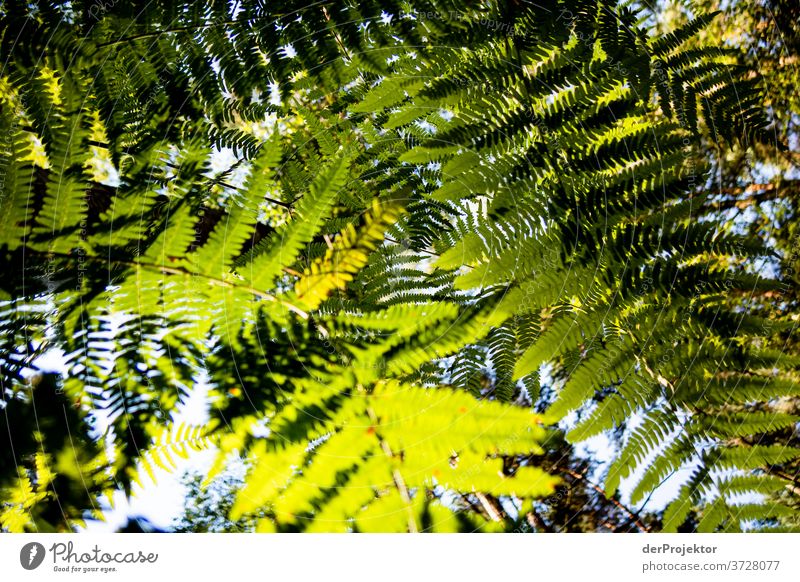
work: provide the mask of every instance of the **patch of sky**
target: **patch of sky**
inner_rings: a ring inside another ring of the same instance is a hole
[[[297,54],[297,52],[291,44],[288,44],[281,47],[282,58],[290,59],[294,58]]]
[[[118,530],[134,517],[143,517],[161,529],[166,529],[182,512],[187,491],[181,480],[183,475],[188,472],[205,473],[210,469],[217,452],[214,447],[203,451],[191,451],[186,459],[174,456],[175,466],[171,472],[159,467],[154,468],[155,482],[143,472],[142,483],[133,485],[131,498],[127,499],[122,492],[115,493],[112,504],[105,499],[98,499],[105,521],[88,520],[82,530],[92,532],[112,532]],[[177,424],[200,425],[209,419],[208,380],[201,376],[172,415],[172,421]],[[33,363],[41,372],[52,372],[64,375],[68,373],[66,354],[60,349],[49,349]],[[95,411],[89,416],[94,439],[107,435],[106,441],[110,442],[108,431],[110,427],[110,420],[104,411]]]
[[[666,439],[662,446],[653,450],[637,467],[629,476],[621,480],[619,488],[621,501],[635,511],[648,510],[652,511],[661,510],[674,498],[693,470],[692,466],[683,467],[669,476],[656,488],[652,494],[636,506],[631,506],[631,495],[636,485],[653,461],[680,431],[676,431],[670,438]],[[601,486],[610,467],[617,454],[617,445],[607,431],[575,444],[575,453],[578,457],[592,461],[595,465],[590,477],[592,481]],[[577,424],[579,417],[575,411],[565,417],[559,425],[566,433]],[[541,381],[543,386],[553,383],[550,367],[543,365],[540,371]],[[635,414],[629,419],[627,430],[628,434],[641,424],[642,418],[641,414]]]
[[[269,103],[276,106],[282,106],[282,101],[280,93],[280,88],[277,82],[271,82],[269,85],[269,95],[270,93]]]

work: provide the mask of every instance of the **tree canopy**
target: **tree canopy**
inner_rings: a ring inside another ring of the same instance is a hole
[[[188,511],[180,530],[331,531],[786,531],[798,528],[798,435],[797,250],[794,215],[798,101],[776,78],[797,80],[782,59],[797,59],[797,31],[789,3],[761,13],[742,1],[734,12],[762,23],[778,13],[788,32],[770,51],[754,40],[712,33],[726,21],[709,1],[684,12],[609,0],[481,1],[133,2],[5,2],[0,9],[0,133],[3,145],[0,163],[0,329],[0,526],[9,531],[66,531],[102,514],[102,502],[201,450],[216,450],[214,466],[194,482],[199,509]],[[612,461],[601,467],[577,454],[575,446],[600,434],[610,441]],[[663,512],[641,509],[662,483],[680,471],[686,473]],[[181,421],[181,406],[200,393],[208,405],[203,423]],[[224,478],[232,461],[246,468],[242,480]],[[56,354],[64,364],[56,373],[42,363]],[[231,493],[212,503],[215,485]],[[632,483],[624,502],[619,487]]]

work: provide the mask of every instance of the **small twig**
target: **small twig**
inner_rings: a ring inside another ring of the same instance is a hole
[[[506,516],[502,508],[496,500],[485,494],[480,492],[474,494],[492,521],[499,522],[505,521]]]
[[[605,520],[600,522],[600,525],[613,532],[617,532],[618,531],[618,527],[608,521]]]
[[[410,533],[419,533],[413,512],[411,496],[400,471],[395,468],[392,472],[393,481],[405,505],[407,516],[408,529]],[[394,459],[394,455],[389,445],[375,429],[374,434],[379,441],[381,448],[386,456]],[[374,426],[378,426],[378,421],[377,416],[372,408],[368,406],[367,413]]]
[[[791,481],[796,484],[800,484],[800,480],[797,476],[793,476],[786,473],[782,471],[774,469],[767,469],[768,472],[783,479]]]
[[[331,31],[333,35],[335,40],[342,51],[345,57],[349,60],[351,59],[351,55],[341,40],[338,33],[335,28],[336,27],[331,23]],[[323,6],[322,11],[326,20],[330,23],[331,19],[325,6]]]
[[[135,41],[146,38],[163,35],[168,33],[185,32],[218,26],[227,26],[236,24],[236,21],[222,21],[217,22],[201,24],[189,26],[171,28],[157,31],[146,32],[116,40],[98,44],[97,48],[104,48]]]
[[[283,207],[289,210],[293,210],[293,204],[301,197],[298,197],[288,203],[264,195],[264,199],[270,202]],[[244,189],[218,178],[210,178],[209,180],[211,184],[217,184],[236,191],[243,191]],[[169,162],[165,162],[166,166],[173,169],[180,170],[181,166]]]
[[[584,481],[587,485],[607,499],[615,506],[629,517],[632,523],[642,532],[650,532],[650,528],[644,525],[639,518],[637,514],[632,511],[618,500],[608,495],[605,490],[590,481],[583,475],[568,468],[557,467],[557,470],[571,476],[576,479]]]
[[[159,264],[106,258],[89,255],[82,255],[81,260],[88,260],[107,264],[111,263],[132,268],[141,268],[165,274],[175,275],[193,278],[196,277],[206,280],[209,284],[224,287],[238,289],[252,294],[262,299],[280,304],[304,319],[309,319],[309,313],[290,303],[282,300],[276,296],[247,285],[238,284],[208,275]],[[36,253],[70,259],[76,259],[72,254],[53,252],[40,253],[29,249],[28,254]]]
[[[775,476],[779,478],[790,482],[792,484],[785,486],[789,489],[796,495],[800,495],[800,480],[797,476],[793,476],[784,472],[780,470],[770,468],[766,468],[767,473]]]
[[[304,275],[303,274],[289,267],[283,267],[283,271],[293,276],[297,277],[301,277]]]
[[[532,508],[525,516],[528,523],[534,530],[539,531],[550,533],[554,533],[554,531],[537,512]]]
[[[293,210],[292,203],[288,203],[266,196],[262,197],[269,202],[283,207],[289,210]],[[216,179],[212,179],[212,184],[218,184],[226,188],[229,188],[238,191],[245,190],[242,188],[234,185],[224,181]]]

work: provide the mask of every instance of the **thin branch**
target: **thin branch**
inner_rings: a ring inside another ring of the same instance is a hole
[[[104,48],[132,42],[146,38],[158,36],[169,33],[186,32],[218,26],[229,26],[237,23],[237,21],[222,21],[217,22],[201,24],[189,26],[171,28],[143,33],[138,34],[113,41],[98,44],[97,48]]]
[[[158,264],[109,258],[90,255],[82,255],[81,260],[88,260],[98,262],[109,263],[132,268],[140,268],[165,274],[204,279],[211,285],[236,289],[250,293],[264,300],[280,304],[304,319],[309,319],[309,314],[295,305],[281,299],[276,296],[247,285],[235,283],[212,276],[174,267]],[[42,254],[50,257],[55,256],[70,259],[77,259],[68,253],[43,252],[28,250],[29,254]]]
[[[608,521],[605,520],[600,522],[600,525],[612,532],[617,532],[619,527],[613,524]]]
[[[210,183],[220,185],[226,188],[229,188],[238,191],[242,191],[245,189],[231,184],[225,181],[217,179],[212,179]],[[293,210],[292,203],[288,203],[266,196],[262,197],[269,202],[283,207],[289,210]]]
[[[407,516],[408,529],[410,533],[418,533],[418,530],[415,517],[414,518],[411,496],[400,471],[395,468],[392,472],[393,481],[405,505]],[[394,459],[394,455],[389,445],[375,429],[374,434],[379,441],[381,448],[386,456]],[[378,421],[377,416],[372,408],[368,406],[367,413],[374,426],[378,426]]]
[[[270,202],[283,207],[289,210],[293,210],[293,204],[300,198],[299,196],[290,202],[288,203],[264,195],[264,199]],[[244,189],[240,187],[218,178],[210,178],[209,180],[211,184],[217,184],[236,191],[243,191]],[[165,162],[166,166],[173,169],[180,170],[182,166],[169,162]]]
[[[492,521],[499,522],[505,521],[506,515],[499,503],[495,498],[480,492],[474,494]]]
[[[727,210],[735,208],[742,210],[751,206],[757,204],[778,198],[782,191],[774,188],[771,184],[769,188],[762,190],[755,189],[753,190],[748,190],[748,195],[743,198],[734,198],[726,200],[716,201],[710,202],[706,204],[706,208],[716,210]],[[735,194],[730,195],[735,196]]]
[[[650,533],[650,528],[643,524],[636,513],[632,511],[618,500],[613,497],[608,495],[605,490],[588,480],[584,475],[572,470],[568,468],[556,467],[561,472],[567,474],[576,479],[584,481],[591,488],[604,497],[621,511],[627,515],[631,521],[640,531]]]
[[[797,476],[793,476],[788,474],[783,471],[775,469],[766,469],[769,473],[779,477],[786,480],[792,481],[793,483],[800,484],[800,480]]]
[[[554,533],[554,531],[537,512],[532,508],[525,516],[528,523],[534,530],[549,533]]]
[[[789,489],[796,495],[800,495],[800,480],[797,476],[793,476],[778,469],[766,468],[767,473],[775,476],[779,478],[790,482],[792,484],[785,486]]]
[[[407,246],[402,242],[397,240],[385,234],[384,238],[388,241],[402,246]],[[417,252],[420,252],[435,257],[439,257],[439,255],[438,254],[427,250],[422,249]]]
[[[725,200],[710,202],[706,204],[706,208],[717,210],[723,210],[735,208],[742,210],[747,208],[752,205],[778,198],[784,194],[787,190],[796,190],[800,184],[800,180],[781,180],[774,183],[759,183],[751,184],[745,187],[740,187],[722,188],[714,191],[715,194],[733,197]]]
[[[474,501],[469,494],[462,493],[460,496],[461,500],[467,505],[468,505],[470,510],[480,515],[489,521],[490,518],[486,511],[484,507]]]
[[[342,51],[345,57],[349,60],[351,59],[351,55],[345,46],[340,38],[338,33],[335,28],[333,24],[331,26],[331,31],[333,35],[336,42]],[[323,6],[322,11],[326,21],[330,23],[331,19],[329,14],[325,6]]]

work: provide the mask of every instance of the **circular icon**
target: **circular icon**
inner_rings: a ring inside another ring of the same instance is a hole
[[[45,557],[45,549],[42,544],[35,542],[30,542],[23,546],[20,552],[20,562],[23,568],[27,570],[33,570],[40,566]]]

